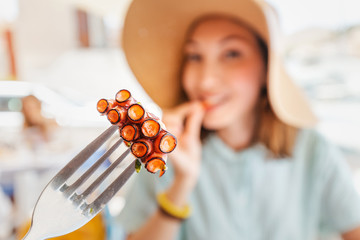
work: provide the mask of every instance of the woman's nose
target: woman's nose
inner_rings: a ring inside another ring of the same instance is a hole
[[[199,86],[202,91],[205,91],[212,90],[217,87],[221,79],[219,68],[215,63],[207,62],[203,64],[202,71],[202,72],[199,83]]]

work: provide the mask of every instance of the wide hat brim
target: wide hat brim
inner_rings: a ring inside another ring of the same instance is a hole
[[[281,59],[279,44],[279,35],[277,17],[272,7],[263,1],[245,0],[152,0],[133,0],[129,8],[125,19],[122,36],[123,49],[130,68],[139,82],[152,99],[162,108],[173,107],[181,102],[180,77],[180,68],[182,60],[182,49],[189,26],[200,17],[208,15],[223,15],[236,18],[248,25],[264,40],[269,50],[268,80],[267,80],[270,103],[277,117],[288,124],[297,127],[309,127],[314,125],[317,121],[308,104],[302,92],[291,80],[285,71]]]

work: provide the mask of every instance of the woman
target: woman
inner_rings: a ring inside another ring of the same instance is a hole
[[[178,136],[178,148],[170,155],[171,167],[162,179],[157,179],[143,171],[137,179],[128,197],[128,203],[120,217],[120,221],[129,235],[127,239],[300,239],[316,239],[327,232],[341,233],[344,239],[360,239],[360,199],[353,186],[350,173],[338,152],[322,138],[308,128],[314,125],[316,121],[301,93],[286,75],[280,63],[276,29],[276,18],[271,7],[262,1],[242,0],[188,0],[180,1],[158,0],[134,0],[130,7],[125,22],[123,36],[124,50],[129,64],[138,80],[149,94],[160,106],[172,109],[164,112],[163,120],[171,132]],[[190,215],[189,206],[193,209]]]

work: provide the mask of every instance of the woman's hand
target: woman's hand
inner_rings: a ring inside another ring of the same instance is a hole
[[[195,185],[199,176],[201,160],[201,145],[200,134],[202,122],[205,111],[203,105],[199,102],[187,102],[173,109],[164,111],[163,117],[163,121],[170,132],[176,136],[178,141],[176,149],[170,154],[170,159],[173,165],[175,174],[175,179],[180,180],[184,183],[186,182],[191,190]]]

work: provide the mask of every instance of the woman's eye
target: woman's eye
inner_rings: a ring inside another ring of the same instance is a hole
[[[237,58],[241,56],[241,53],[238,51],[234,50],[230,50],[226,52],[225,56],[228,58]]]
[[[199,54],[187,54],[186,56],[186,60],[188,61],[192,61],[196,62],[201,60],[201,55]]]

